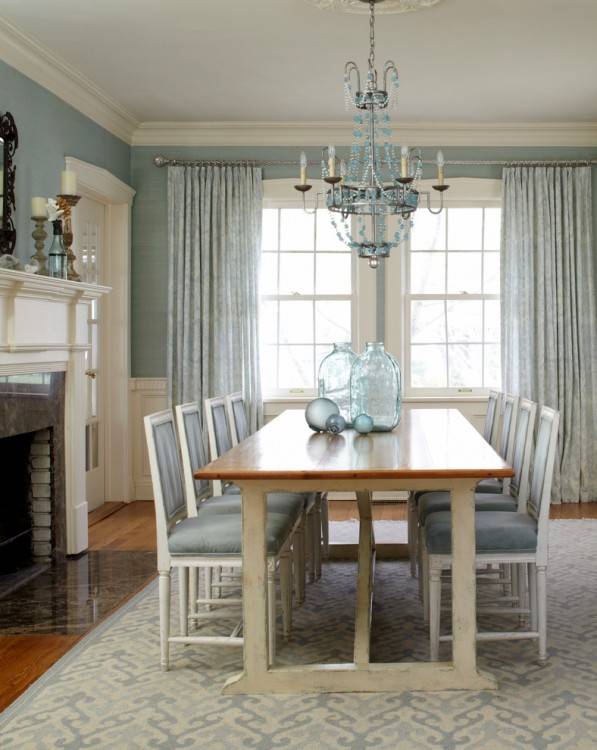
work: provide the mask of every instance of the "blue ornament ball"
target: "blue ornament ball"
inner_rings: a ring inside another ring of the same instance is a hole
[[[318,433],[326,430],[326,422],[330,416],[339,414],[339,408],[332,400],[322,397],[314,400],[309,403],[305,411],[305,418],[310,428]]]
[[[333,434],[337,434],[342,432],[346,427],[346,422],[344,418],[339,414],[331,414],[326,421],[326,430]]]
[[[355,430],[361,434],[366,434],[370,433],[373,429],[374,424],[372,419],[369,415],[365,414],[359,414],[353,422],[353,426]]]

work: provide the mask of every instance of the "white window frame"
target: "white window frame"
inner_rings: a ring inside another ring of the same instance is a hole
[[[389,350],[399,356],[402,366],[404,398],[413,399],[429,397],[444,400],[486,397],[490,388],[414,388],[410,382],[410,302],[414,299],[433,299],[434,295],[409,294],[410,260],[410,248],[407,243],[392,251],[391,257],[385,263],[385,298],[386,344]],[[502,182],[498,179],[472,178],[452,178],[446,181],[451,185],[449,191],[443,195],[445,208],[480,207],[494,208],[502,206]],[[432,192],[433,207],[437,207],[438,201],[431,187],[433,180],[422,180],[420,190]],[[484,299],[501,299],[501,295],[467,294],[465,298],[469,300]],[[448,299],[463,299],[463,295],[441,295]],[[426,211],[424,201],[418,211]],[[416,222],[417,214],[412,218]]]
[[[366,341],[375,340],[376,322],[376,280],[375,271],[368,268],[366,263],[360,262],[353,250],[351,260],[351,295],[290,295],[286,296],[272,295],[264,295],[264,298],[297,300],[330,299],[350,300],[351,305],[351,317],[352,345],[355,351],[362,351]],[[297,178],[282,178],[263,180],[263,209],[303,208],[302,196],[294,188]],[[278,388],[263,393],[263,401],[297,400],[302,401],[316,397],[317,388],[295,388],[285,389]],[[312,188],[306,195],[308,209],[313,208],[316,196],[319,192],[319,208],[325,208],[325,200],[323,196],[328,187],[322,180],[311,180]]]

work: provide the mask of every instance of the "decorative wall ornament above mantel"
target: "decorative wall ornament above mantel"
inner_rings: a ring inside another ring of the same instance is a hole
[[[320,9],[346,13],[361,14],[366,14],[368,11],[366,0],[306,0],[306,2]],[[441,2],[443,0],[385,0],[377,13],[384,14],[394,14],[415,11],[431,7]]]
[[[15,178],[16,168],[13,163],[13,159],[18,143],[18,135],[15,122],[10,112],[0,114],[0,146],[2,154],[0,173],[0,255],[13,253],[16,243],[16,231],[13,216],[15,209]]]

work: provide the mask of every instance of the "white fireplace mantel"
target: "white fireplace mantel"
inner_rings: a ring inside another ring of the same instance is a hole
[[[88,307],[91,301],[109,292],[109,287],[55,279],[22,272],[0,269],[0,376],[35,372],[66,371],[65,417],[66,524],[67,534],[67,554],[77,554],[88,547],[88,530],[85,473],[85,449],[86,393],[84,352],[88,349]]]

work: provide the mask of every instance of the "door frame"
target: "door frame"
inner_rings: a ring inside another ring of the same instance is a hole
[[[111,288],[111,292],[102,299],[102,330],[101,335],[102,361],[105,372],[103,391],[105,495],[110,501],[129,502],[131,498],[131,471],[129,410],[130,332],[129,320],[130,300],[131,213],[135,190],[105,169],[67,155],[65,159],[65,169],[77,172],[78,194],[103,204],[105,208],[105,233],[102,262],[103,274],[102,283]]]

